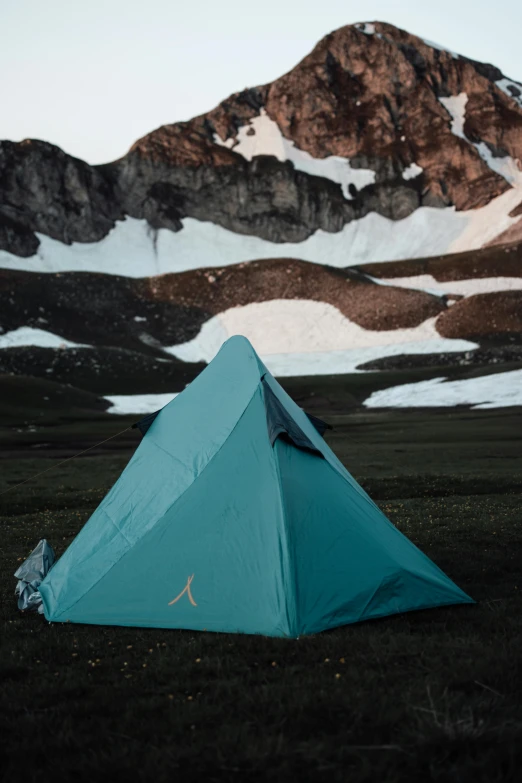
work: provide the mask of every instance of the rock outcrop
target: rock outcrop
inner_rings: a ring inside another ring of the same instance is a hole
[[[115,195],[114,185],[110,178],[110,170],[103,174],[100,169],[68,155],[57,147],[46,142],[27,139],[21,143],[0,142],[0,248],[21,256],[30,256],[37,250],[38,242],[34,232],[45,234],[67,244],[75,241],[84,242],[96,242],[103,238],[113,226],[115,221],[124,217],[124,213]]]
[[[486,342],[503,342],[516,341],[520,343],[522,339],[522,290],[486,293],[468,297],[453,306],[438,319],[437,326],[439,332],[443,337],[453,338],[457,337]]]

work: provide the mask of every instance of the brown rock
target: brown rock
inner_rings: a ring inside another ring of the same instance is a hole
[[[431,275],[439,282],[466,280],[478,278],[511,277],[522,277],[522,240],[511,244],[501,245],[493,245],[489,247],[465,252],[421,259],[410,259],[401,261],[361,265],[358,269],[367,274],[380,279],[389,279],[427,274]]]
[[[372,284],[358,279],[348,272],[306,262],[283,258],[258,261],[215,269],[204,269],[147,279],[144,283],[154,301],[166,301],[217,314],[231,307],[276,299],[292,299],[325,302],[335,306],[348,318],[364,328],[372,330],[390,330],[414,327],[445,309],[442,299],[421,292]]]
[[[505,291],[472,296],[459,301],[439,316],[436,323],[437,331],[444,337],[451,338],[474,339],[491,338],[496,336],[515,335],[522,335],[522,291]]]
[[[520,216],[522,216],[522,200],[519,205],[512,210],[509,214],[509,217],[514,218]]]

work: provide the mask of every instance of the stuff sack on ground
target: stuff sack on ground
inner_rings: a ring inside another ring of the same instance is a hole
[[[55,554],[53,549],[46,539],[42,539],[29,556],[17,570],[14,575],[18,580],[14,593],[18,596],[18,609],[23,610],[39,611],[42,615],[43,611],[42,600],[39,591],[39,586],[55,562]]]

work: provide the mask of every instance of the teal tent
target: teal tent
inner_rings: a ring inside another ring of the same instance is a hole
[[[45,617],[50,621],[250,633],[294,637],[346,624],[415,609],[473,602],[428,558],[389,522],[332,452],[318,430],[322,427],[293,402],[265,367],[246,338],[237,336],[228,340],[208,367],[178,396],[147,422],[141,443],[117,482],[40,586]]]

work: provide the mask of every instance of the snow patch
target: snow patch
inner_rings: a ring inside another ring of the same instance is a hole
[[[522,172],[519,167],[518,162],[509,156],[495,157],[485,142],[474,143],[464,134],[465,112],[466,105],[468,101],[467,93],[463,92],[458,95],[439,99],[452,117],[451,128],[454,135],[465,140],[466,142],[475,147],[481,157],[489,168],[502,177],[514,187],[522,188]]]
[[[263,155],[274,156],[283,163],[287,158],[285,147],[285,140],[276,122],[271,119],[263,108],[258,116],[250,120],[247,125],[242,126],[238,129],[237,136],[223,141],[217,133],[214,134],[214,140],[216,144],[226,147],[241,155],[249,161],[258,156]],[[286,142],[292,145],[293,142]]]
[[[357,29],[361,32],[367,35],[374,35],[376,32],[375,24],[371,23],[361,23],[357,25]]]
[[[464,134],[465,112],[465,108],[468,101],[467,93],[463,92],[455,96],[445,97],[440,97],[439,101],[446,109],[452,117],[451,127],[452,133],[456,136],[465,140],[471,143]]]
[[[451,243],[446,252],[459,252],[481,247],[505,231],[518,221],[518,218],[510,218],[509,213],[520,203],[520,193],[522,189],[522,173],[519,162],[509,156],[499,157],[494,157],[485,142],[475,143],[469,140],[464,134],[465,110],[468,99],[467,94],[463,92],[458,95],[439,99],[452,117],[451,127],[453,134],[465,140],[476,149],[489,168],[501,176],[511,185],[512,189],[494,199],[483,207],[463,214],[468,215],[469,219],[467,225],[460,236]]]
[[[377,285],[392,287],[402,287],[412,290],[418,290],[433,296],[441,297],[445,293],[432,288],[420,284],[418,285],[406,285],[408,284],[401,285],[395,283],[395,279],[400,280],[408,280],[410,279],[416,281],[420,279],[424,282],[424,279],[430,279],[431,275],[420,275],[409,278],[390,278],[386,279],[380,278],[376,278],[366,273],[362,272],[362,273],[367,280]]]
[[[423,172],[423,168],[414,162],[413,161],[402,173],[403,179],[408,180],[413,179],[419,176]]]
[[[513,81],[505,77],[495,82],[496,86],[500,89],[513,100],[522,108],[522,84]]]
[[[313,375],[335,375],[364,372],[359,368],[365,363],[393,356],[445,353],[457,351],[471,350],[477,346],[465,341],[449,340],[444,343],[441,338],[435,340],[419,341],[392,345],[374,346],[342,351],[320,352],[307,352],[266,355],[262,356],[263,361],[272,374],[277,377],[291,377]]]
[[[64,349],[66,348],[91,347],[87,345],[71,342],[62,337],[41,329],[24,326],[4,334],[0,335],[0,349],[27,346]]]
[[[297,243],[275,243],[257,237],[237,234],[212,223],[189,218],[183,221],[183,230],[176,232],[159,228],[155,242],[147,222],[129,217],[117,223],[105,238],[95,243],[74,243],[67,245],[42,234],[37,234],[41,243],[36,255],[25,259],[0,250],[0,268],[48,273],[84,271],[120,275],[136,278],[192,270],[204,267],[218,267],[247,262],[253,259],[265,259],[283,256],[342,268],[363,263],[392,261],[445,253],[465,234],[471,221],[476,218],[468,213],[456,212],[454,207],[442,209],[423,206],[402,220],[393,221],[374,212],[345,225],[341,231],[334,233],[318,230],[304,241]],[[512,210],[520,200],[520,192],[512,204],[504,203],[498,213]],[[517,220],[507,218],[494,233],[499,233]],[[473,231],[467,242],[474,247],[479,247]],[[479,228],[486,230],[479,219]]]
[[[519,217],[511,218],[508,214],[519,205],[521,197],[521,187],[513,187],[483,207],[459,214],[467,215],[467,222],[461,234],[448,245],[446,253],[454,253],[481,248],[519,221]],[[429,256],[437,254],[429,252]]]
[[[422,38],[423,42],[432,48],[451,54],[454,59],[459,59],[459,54],[458,54],[439,44],[427,39]]]
[[[166,393],[164,394],[122,395],[106,396],[105,399],[111,403],[111,407],[107,409],[107,413],[119,415],[148,414],[152,413],[162,408],[174,399],[178,393]]]
[[[268,116],[265,109],[261,109],[260,115],[250,120],[248,124],[239,128],[236,139],[231,138],[223,141],[218,134],[214,134],[214,141],[219,145],[224,146],[240,154],[247,160],[262,155],[275,156],[280,162],[291,161],[295,168],[310,175],[326,178],[340,185],[345,199],[352,199],[348,186],[352,184],[358,189],[374,183],[376,178],[375,171],[368,169],[352,169],[348,159],[337,156],[332,156],[322,159],[315,158],[307,152],[299,149],[294,142],[285,138],[282,134],[277,123]]]
[[[490,169],[494,171],[502,177],[514,187],[522,190],[522,172],[517,161],[507,155],[502,157],[495,157],[485,142],[481,142],[474,145],[477,150]]]
[[[506,277],[476,278],[453,281],[439,281],[429,274],[394,278],[379,279],[366,275],[371,281],[378,284],[417,290],[421,290],[427,293],[438,295],[445,294],[454,294],[466,296],[504,291],[522,290],[522,277]]]
[[[395,407],[444,407],[468,404],[475,409],[495,408],[522,405],[522,369],[508,372],[489,375],[477,378],[449,381],[442,377],[416,383],[402,385],[374,392],[364,403],[366,407],[372,408]]]
[[[478,346],[468,341],[442,338],[435,329],[435,318],[430,318],[415,328],[384,331],[366,330],[348,319],[336,308],[330,304],[303,300],[273,300],[229,309],[207,321],[196,338],[186,343],[165,348],[167,352],[186,362],[211,361],[223,343],[230,337],[238,334],[247,336],[271,371],[280,376],[353,372],[359,364],[385,356],[407,353],[427,353],[470,350]]]

